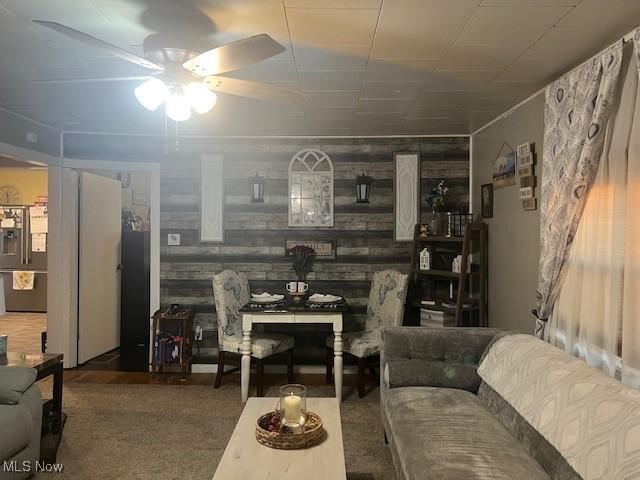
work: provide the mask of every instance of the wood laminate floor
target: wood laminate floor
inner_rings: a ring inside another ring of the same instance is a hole
[[[41,333],[47,329],[47,313],[32,313],[12,312],[0,317],[0,334],[4,335],[8,335],[8,352],[22,352],[37,353],[41,351]]]

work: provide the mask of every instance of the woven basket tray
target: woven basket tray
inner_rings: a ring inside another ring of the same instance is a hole
[[[307,419],[303,427],[303,432],[295,432],[285,427],[279,432],[273,432],[263,427],[268,425],[272,416],[277,412],[269,412],[263,415],[258,419],[256,427],[256,438],[258,442],[268,447],[276,449],[299,449],[311,447],[316,444],[322,439],[324,431],[321,418],[313,412],[307,411]]]

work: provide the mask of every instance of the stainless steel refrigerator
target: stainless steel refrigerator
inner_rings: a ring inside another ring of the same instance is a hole
[[[31,312],[46,312],[47,304],[47,273],[46,232],[44,236],[44,250],[43,252],[42,234],[32,235],[29,205],[25,206],[0,206],[0,273],[4,279],[4,290],[6,307],[6,311]],[[13,288],[13,271],[34,271],[33,289],[25,290],[17,290]],[[39,218],[38,232],[42,232],[42,219]]]

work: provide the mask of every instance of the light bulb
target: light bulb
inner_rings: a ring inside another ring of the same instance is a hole
[[[186,121],[191,117],[191,109],[181,87],[174,87],[166,101],[166,113],[168,117],[177,122]]]
[[[190,105],[197,113],[202,114],[209,112],[215,105],[217,101],[217,95],[207,88],[206,84],[199,82],[191,82],[185,89],[185,96]]]
[[[169,92],[167,85],[162,81],[156,78],[151,78],[135,88],[135,94],[137,99],[143,106],[149,110],[154,111],[167,99]]]

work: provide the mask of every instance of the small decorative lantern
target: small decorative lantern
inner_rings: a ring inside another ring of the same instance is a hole
[[[356,193],[356,203],[369,203],[369,196],[371,185],[373,181],[372,177],[368,176],[363,172],[362,174],[356,177],[355,191]]]
[[[419,258],[420,270],[430,270],[431,268],[431,252],[426,248],[425,248],[419,253]]]
[[[249,179],[250,191],[251,203],[264,203],[264,194],[265,178],[261,176],[257,174]]]

